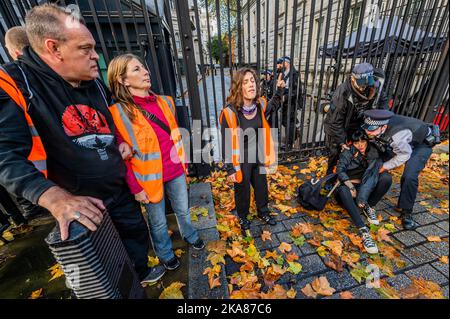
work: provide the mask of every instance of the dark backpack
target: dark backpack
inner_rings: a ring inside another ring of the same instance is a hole
[[[309,210],[316,210],[320,211],[323,210],[331,194],[326,195],[322,195],[322,189],[327,183],[332,181],[332,179],[336,177],[336,174],[330,174],[319,180],[314,178],[304,183],[299,187],[298,192],[298,197],[297,199],[300,205]]]

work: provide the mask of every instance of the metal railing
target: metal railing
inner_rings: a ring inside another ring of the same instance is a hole
[[[276,60],[287,55],[292,59],[291,67],[299,72],[298,84],[293,86],[291,71],[287,107],[280,110],[278,126],[281,159],[302,159],[322,152],[324,147],[323,116],[320,105],[329,101],[336,87],[343,82],[355,63],[368,62],[385,71],[387,77],[384,86],[394,112],[419,118],[439,124],[443,131],[448,131],[448,28],[448,0],[442,0],[360,0],[185,0],[60,0],[55,2],[62,5],[77,5],[98,44],[98,51],[101,57],[99,65],[104,77],[109,61],[118,54],[131,51],[142,57],[152,74],[152,87],[157,93],[171,95],[176,100],[179,125],[192,130],[194,121],[201,121],[201,129],[213,128],[207,140],[213,144],[213,161],[220,160],[220,140],[218,116],[225,103],[234,70],[245,65],[253,66],[259,74],[266,69],[276,70]],[[4,47],[4,34],[9,27],[22,24],[27,10],[38,4],[36,0],[5,0],[0,3],[0,62],[7,62],[9,58]],[[294,146],[288,149],[286,133],[292,131]],[[282,117],[287,118],[286,127],[280,126]]]

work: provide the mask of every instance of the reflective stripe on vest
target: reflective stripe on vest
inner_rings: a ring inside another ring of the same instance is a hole
[[[143,153],[140,149],[135,136],[131,121],[130,121],[128,117],[125,113],[122,106],[118,103],[117,102],[117,107],[119,111],[119,113],[123,123],[125,126],[128,132],[133,145],[132,145],[134,150],[136,151],[136,155],[138,156],[141,161],[149,161],[158,159],[162,158],[159,152],[147,153]]]
[[[143,182],[154,181],[162,179],[162,175],[161,173],[151,174],[142,175],[136,172],[134,173],[137,179]]]
[[[167,96],[162,95],[159,97],[163,98],[171,110],[173,115],[175,116],[176,112],[174,108],[174,106],[170,101]]]
[[[27,111],[26,101],[22,93],[17,86],[13,78],[10,77],[4,69],[0,67],[0,87],[18,106],[22,108],[30,133],[32,137],[32,144],[30,153],[28,156],[28,160],[30,160],[36,168],[40,171],[47,177],[47,167],[46,162],[47,156],[41,139],[34,125],[32,120]],[[25,81],[28,87],[28,83],[22,70],[21,69]]]

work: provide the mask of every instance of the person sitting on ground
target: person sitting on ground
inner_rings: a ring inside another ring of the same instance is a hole
[[[250,223],[247,218],[249,213],[250,201],[250,184],[254,189],[258,216],[266,223],[270,225],[276,224],[268,208],[268,188],[266,176],[268,170],[276,163],[277,157],[276,149],[270,127],[266,118],[271,112],[276,112],[281,106],[285,83],[279,75],[277,89],[272,99],[267,103],[265,98],[260,97],[260,85],[257,79],[256,72],[250,68],[243,68],[234,73],[230,94],[227,99],[227,104],[222,111],[220,117],[222,140],[222,153],[229,180],[234,182],[236,208],[242,231],[250,229]]]
[[[389,189],[392,183],[392,176],[387,172],[379,173],[382,163],[377,149],[369,143],[363,131],[359,130],[354,133],[351,138],[351,146],[340,154],[339,160],[336,169],[338,179],[341,184],[336,190],[336,199],[348,212],[363,239],[363,244],[367,252],[371,254],[378,254],[378,249],[367,228],[360,214],[359,207],[366,216],[370,224],[379,225],[378,221],[376,211],[373,207],[382,199]]]
[[[181,265],[173,251],[167,224],[165,196],[169,199],[177,220],[181,235],[194,249],[199,250],[203,249],[205,245],[192,223],[189,208],[188,192],[186,182],[186,168],[183,144],[176,120],[175,106],[171,97],[156,94],[151,91],[151,82],[149,72],[137,56],[130,54],[124,54],[113,59],[110,63],[108,69],[108,79],[116,104],[110,108],[117,129],[118,143],[124,141],[134,148],[135,154],[127,163],[127,183],[136,200],[142,204],[147,212],[153,246],[156,254],[167,270],[175,270]]]

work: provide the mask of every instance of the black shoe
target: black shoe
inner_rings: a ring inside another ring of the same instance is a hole
[[[192,247],[196,250],[201,250],[205,247],[205,243],[204,242],[200,237],[196,242],[192,244]]]
[[[407,210],[403,209],[402,214],[402,222],[404,229],[409,230],[413,230],[417,228],[418,226],[418,224],[413,220],[412,215],[412,210]]]
[[[148,275],[143,279],[141,281],[141,285],[144,286],[147,284],[152,284],[156,282],[163,277],[166,272],[166,268],[160,265],[157,265],[157,266],[150,268]]]
[[[272,226],[276,225],[276,221],[275,220],[269,213],[259,215],[258,213],[258,217],[267,224]]]
[[[240,219],[239,221],[240,225],[242,231],[245,232],[245,231],[250,229],[250,223],[245,217],[244,219]]]
[[[180,265],[180,262],[176,256],[173,257],[173,258],[166,263],[164,263],[164,267],[168,270],[173,270],[177,269]]]

